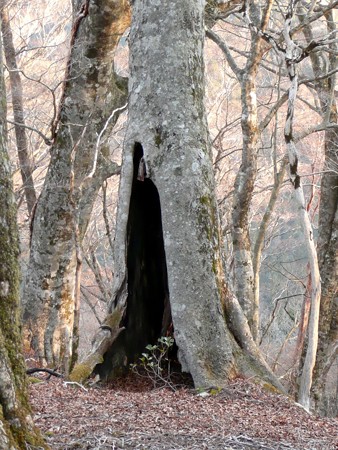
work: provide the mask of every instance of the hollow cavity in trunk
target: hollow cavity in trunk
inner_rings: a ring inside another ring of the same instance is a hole
[[[119,373],[131,363],[135,362],[148,344],[155,344],[160,336],[166,335],[171,324],[166,261],[163,236],[160,200],[156,186],[142,171],[143,148],[141,144],[136,143],[134,150],[133,166],[134,166],[132,187],[127,228],[127,258],[128,292],[126,309],[121,325],[125,328],[113,344],[109,351],[105,356],[103,364],[97,367],[100,376],[104,378]]]

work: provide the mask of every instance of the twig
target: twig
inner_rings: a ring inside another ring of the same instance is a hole
[[[103,127],[98,136],[95,148],[95,151],[93,160],[93,164],[92,168],[90,172],[86,177],[84,181],[93,177],[95,173],[97,164],[97,160],[101,141],[102,136],[106,130],[110,122],[113,118],[116,113],[118,112],[122,112],[126,109],[128,104],[127,103],[120,108],[116,108],[111,114],[105,123],[104,127]]]
[[[19,126],[25,128],[34,132],[38,134],[44,141],[46,145],[51,146],[52,144],[53,143],[51,139],[50,139],[46,136],[40,131],[35,128],[32,127],[22,123],[20,123],[7,119],[7,122],[13,125]]]
[[[81,384],[77,382],[65,381],[63,384],[67,387],[69,385],[75,385],[79,387],[85,391],[88,392],[88,389],[87,389]]]

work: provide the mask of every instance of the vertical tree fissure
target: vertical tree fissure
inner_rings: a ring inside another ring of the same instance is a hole
[[[159,337],[166,334],[171,321],[166,260],[164,247],[160,200],[156,186],[146,175],[143,160],[143,149],[141,144],[136,143],[134,148],[133,165],[133,177],[127,227],[127,267],[128,293],[125,312],[121,324],[124,329],[112,346],[103,364],[98,370],[101,376],[106,376],[114,371],[114,367],[120,368],[134,362],[148,344],[154,344]]]

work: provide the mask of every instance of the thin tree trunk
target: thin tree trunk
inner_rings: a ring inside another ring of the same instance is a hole
[[[296,398],[297,394],[297,382],[299,378],[302,368],[304,361],[303,357],[305,353],[307,333],[308,328],[311,305],[311,296],[312,288],[311,277],[311,273],[309,273],[307,278],[307,283],[302,306],[300,321],[299,320],[297,339],[294,351],[292,367],[293,366],[292,380],[291,387],[292,393]],[[308,264],[308,272],[310,268]]]
[[[259,331],[260,333],[260,277],[261,261],[265,238],[267,229],[272,215],[275,208],[281,187],[285,176],[288,159],[286,155],[283,157],[278,173],[277,156],[277,136],[279,119],[278,118],[278,110],[275,111],[275,120],[273,138],[273,151],[274,173],[274,183],[266,210],[260,223],[252,254],[254,278],[254,303],[253,310],[254,322],[257,328],[257,337],[259,342],[260,340]],[[278,93],[276,101],[277,103],[280,98],[280,91],[281,69],[279,70],[278,89]],[[260,130],[263,131],[262,124],[260,125]]]
[[[29,154],[28,145],[25,128],[25,118],[23,104],[23,94],[20,73],[17,66],[15,50],[8,12],[6,5],[6,0],[0,0],[1,29],[3,38],[4,51],[7,67],[9,73],[11,90],[13,112],[15,125],[14,126],[21,174],[28,212],[30,216],[36,202],[36,195],[33,178],[34,164]]]
[[[257,174],[257,154],[258,150],[257,146],[258,138],[257,109],[255,80],[258,67],[258,61],[247,70],[241,81],[241,94],[242,116],[241,122],[243,139],[242,162],[235,180],[233,201],[232,218],[232,231],[233,247],[234,269],[234,283],[236,295],[247,318],[254,337],[256,340],[258,335],[258,323],[254,319],[254,272],[251,251],[250,225],[249,220],[250,209],[255,182]]]
[[[283,157],[279,171],[275,177],[274,183],[267,207],[260,223],[258,234],[255,243],[253,251],[253,261],[254,283],[254,302],[253,313],[254,321],[257,325],[257,334],[259,330],[259,323],[260,287],[260,272],[262,253],[264,245],[264,240],[266,235],[266,231],[276,204],[281,187],[285,176],[287,164],[287,158]]]
[[[80,307],[81,283],[82,263],[83,259],[79,225],[80,221],[79,212],[80,214],[79,208],[77,208],[77,200],[74,196],[74,191],[71,201],[73,208],[73,224],[75,247],[76,264],[75,271],[74,296],[74,307],[73,330],[73,336],[69,350],[68,358],[65,362],[65,374],[67,377],[74,366],[78,358],[79,335],[80,321]],[[72,185],[72,189],[74,189],[74,185]]]
[[[316,363],[313,376],[312,396],[318,411],[325,414],[322,401],[325,388],[326,375],[337,357],[338,347],[338,305],[337,294],[338,252],[338,238],[337,234],[338,226],[338,174],[336,168],[338,164],[338,130],[333,128],[325,130],[324,145],[325,155],[324,172],[322,176],[319,215],[319,231],[317,248],[322,286],[319,325],[318,347]],[[338,115],[335,95],[336,75],[315,81],[315,88],[318,94],[322,112],[323,122],[337,124]],[[315,77],[319,77],[323,72],[323,56],[314,52],[310,57]],[[335,54],[338,45],[333,41],[330,45],[331,52],[327,62],[327,72],[337,68],[337,62]],[[333,14],[329,12],[326,16],[328,33],[336,33],[336,26]],[[314,39],[310,25],[303,30],[308,44]]]
[[[25,330],[42,363],[60,364],[67,374],[69,361],[73,361],[72,352],[76,347],[77,336],[73,334],[79,330],[76,322],[78,304],[77,297],[79,278],[79,248],[87,228],[91,212],[98,192],[105,179],[119,172],[119,168],[109,160],[109,150],[106,137],[123,109],[127,94],[125,81],[114,72],[113,64],[114,52],[120,38],[129,24],[129,3],[125,0],[87,0],[76,11],[72,30],[71,49],[59,115],[53,126],[54,143],[51,150],[51,160],[41,195],[37,205],[33,226],[30,257],[24,292],[24,312]]]
[[[290,82],[287,117],[284,132],[285,140],[288,151],[290,172],[290,178],[295,190],[294,192],[296,203],[300,213],[300,220],[303,230],[310,268],[312,288],[311,293],[311,307],[308,331],[308,344],[305,358],[299,382],[298,400],[308,411],[310,408],[310,391],[312,383],[313,369],[315,364],[318,339],[318,329],[321,287],[321,283],[317,255],[311,223],[306,207],[303,189],[301,183],[301,179],[298,172],[298,157],[293,135],[293,124],[294,110],[298,86],[298,77],[295,63],[305,56],[300,49],[293,41],[290,33],[291,23],[294,13],[294,6],[298,2],[293,0],[290,3],[285,22],[284,37],[286,45],[285,60]]]
[[[258,149],[257,145],[260,132],[257,120],[256,77],[262,55],[262,38],[257,32],[257,23],[260,21],[259,28],[264,31],[268,24],[272,7],[273,1],[269,0],[265,6],[262,15],[262,19],[259,18],[260,7],[254,2],[249,5],[246,1],[244,14],[251,33],[251,45],[245,67],[240,69],[233,58],[225,42],[209,29],[207,34],[223,51],[232,70],[240,83],[242,112],[241,121],[243,145],[242,154],[242,162],[236,177],[234,187],[232,218],[232,232],[234,267],[234,281],[235,293],[246,316],[254,339],[258,340],[259,328],[259,298],[255,298],[255,279],[252,256],[249,219],[250,209],[257,172],[257,155]]]
[[[0,90],[1,94],[0,103],[0,234],[0,450],[18,450],[40,445],[40,448],[46,448],[38,431],[34,426],[29,406],[24,361],[22,354],[22,338],[20,329],[19,296],[20,273],[19,268],[19,247],[16,208],[10,169],[10,163],[7,151],[6,102],[5,86],[3,76],[2,49],[2,43],[0,39]]]

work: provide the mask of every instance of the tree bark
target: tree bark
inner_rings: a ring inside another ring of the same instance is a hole
[[[283,389],[279,382],[274,378],[253,342],[247,322],[236,299],[225,285],[221,251],[221,242],[210,145],[204,109],[204,69],[203,54],[204,32],[203,14],[204,2],[197,0],[174,0],[157,5],[150,1],[136,0],[133,5],[133,15],[130,39],[129,119],[125,142],[120,185],[116,233],[114,293],[105,325],[101,327],[95,339],[92,353],[77,370],[88,377],[93,367],[104,378],[135,361],[146,345],[155,342],[158,337],[166,333],[172,319],[179,360],[183,370],[191,373],[196,387],[221,386],[239,373],[257,375]],[[224,309],[234,334],[230,332],[224,317]]]
[[[321,182],[319,217],[319,232],[317,246],[320,274],[322,282],[322,288],[320,310],[318,344],[317,356],[313,376],[312,398],[318,412],[325,413],[324,406],[322,401],[325,390],[326,376],[337,357],[338,347],[338,304],[337,289],[338,255],[337,235],[338,225],[338,174],[336,168],[338,164],[338,130],[333,128],[325,130],[324,145],[325,156],[324,169]],[[333,42],[329,44],[332,52],[324,63],[324,56],[316,52],[310,54],[310,58],[315,77],[319,79],[314,83],[319,99],[324,122],[336,124],[338,118],[336,101],[334,92],[336,81],[336,75],[323,79],[319,78],[327,67],[327,73],[337,68],[337,62],[334,54],[337,50],[337,44]],[[327,29],[328,33],[336,32],[335,21],[331,10],[326,16]],[[313,40],[313,34],[310,26],[306,26],[303,31],[308,44]]]
[[[275,208],[279,193],[285,176],[287,164],[287,157],[284,157],[281,163],[279,171],[275,176],[274,183],[267,207],[261,220],[257,237],[255,241],[252,258],[253,260],[254,286],[254,314],[255,320],[254,322],[257,326],[257,334],[259,331],[259,322],[260,324],[259,316],[260,294],[260,272],[262,253],[267,229],[273,212]]]
[[[76,9],[72,31],[71,49],[59,114],[53,126],[54,143],[51,149],[51,160],[41,195],[38,202],[33,223],[30,257],[24,292],[24,318],[26,335],[37,352],[41,362],[60,365],[66,373],[76,351],[76,341],[77,324],[74,320],[75,307],[81,263],[80,244],[86,231],[93,205],[100,187],[105,179],[119,172],[119,168],[109,160],[109,150],[104,133],[108,134],[116,120],[126,100],[126,81],[114,72],[113,64],[114,52],[119,40],[129,23],[129,3],[125,0],[87,0]]]
[[[176,0],[157,6],[147,1],[135,1],[133,8],[133,23],[130,34],[130,81],[129,116],[120,188],[116,235],[116,267],[120,269],[115,275],[114,302],[111,307],[118,305],[125,308],[130,323],[140,301],[145,303],[142,310],[144,325],[137,337],[136,330],[125,324],[126,329],[115,343],[116,350],[122,353],[117,364],[126,360],[130,362],[151,341],[155,342],[161,331],[165,303],[170,295],[171,313],[182,367],[191,373],[197,386],[217,385],[236,374],[234,345],[226,329],[221,311],[220,294],[217,282],[217,272],[220,264],[218,222],[207,128],[203,103],[204,90],[203,67],[203,10],[201,2],[194,0],[181,2]],[[157,258],[160,271],[156,276],[164,281],[157,287],[158,298],[151,298],[151,294],[141,280],[153,274],[150,258]],[[144,181],[136,179],[141,158],[144,159],[146,175]],[[147,197],[158,210],[157,217],[148,217],[151,213],[146,207]],[[158,242],[151,244],[151,237],[147,231],[151,226],[159,236]],[[151,255],[149,245],[158,245],[157,254]],[[142,248],[137,248],[137,239],[144,241]],[[146,326],[152,331],[141,338]],[[137,233],[142,225],[145,229],[143,235]],[[154,316],[154,322],[148,317],[150,310]],[[143,214],[138,209],[141,204],[144,208]],[[138,276],[143,264],[145,268]],[[127,289],[121,289],[128,282]]]
[[[13,113],[15,125],[14,126],[21,174],[28,212],[31,216],[36,200],[36,195],[33,178],[34,165],[28,151],[28,145],[25,128],[25,117],[23,105],[23,97],[20,73],[17,66],[15,50],[8,12],[6,5],[6,0],[0,0],[1,29],[2,32],[5,56],[10,79]]]
[[[39,445],[46,449],[38,430],[34,427],[28,402],[28,397],[24,361],[22,354],[22,338],[20,330],[19,297],[19,289],[20,277],[18,257],[19,253],[19,247],[15,200],[13,190],[10,168],[10,163],[7,151],[6,102],[6,96],[3,75],[2,52],[2,44],[0,40],[0,89],[1,93],[0,104],[0,234],[0,450],[16,450]]]
[[[254,285],[254,272],[251,251],[250,224],[249,219],[250,209],[255,182],[257,174],[257,154],[258,150],[257,146],[258,138],[257,109],[255,79],[258,67],[257,60],[254,65],[246,72],[242,79],[241,88],[242,119],[241,121],[243,141],[242,160],[240,167],[235,180],[233,201],[232,218],[232,235],[234,267],[234,283],[236,295],[247,318],[254,337],[256,340],[258,335],[258,325],[257,308],[255,308]]]
[[[239,82],[241,90],[241,102],[242,112],[241,121],[243,145],[241,165],[235,179],[233,200],[232,219],[232,233],[234,272],[234,287],[236,295],[247,318],[253,337],[257,341],[259,333],[259,297],[255,296],[255,281],[258,281],[257,276],[259,272],[254,273],[254,263],[252,255],[252,249],[249,218],[254,187],[257,174],[257,164],[258,142],[261,130],[258,124],[256,89],[256,77],[263,54],[262,47],[263,40],[257,30],[258,25],[260,30],[265,31],[269,21],[273,2],[269,0],[262,11],[262,18],[260,18],[260,8],[255,2],[246,3],[243,10],[245,18],[251,34],[251,42],[245,67],[240,69],[232,56],[225,42],[214,33],[209,30],[207,35],[222,49],[230,66]]]
[[[299,381],[298,400],[308,411],[310,408],[310,391],[312,383],[312,378],[316,357],[318,338],[318,329],[321,287],[321,283],[316,249],[314,241],[314,236],[310,219],[306,208],[304,194],[298,169],[298,158],[297,149],[294,142],[293,131],[293,126],[294,110],[298,87],[297,63],[308,55],[294,43],[291,33],[291,22],[294,15],[294,7],[298,0],[292,0],[289,5],[285,21],[284,36],[286,47],[284,56],[290,82],[288,108],[284,132],[285,141],[288,151],[290,174],[290,178],[294,188],[295,201],[299,211],[299,215],[304,234],[304,242],[306,247],[310,269],[311,277],[311,306],[308,330],[308,344],[306,354]]]

